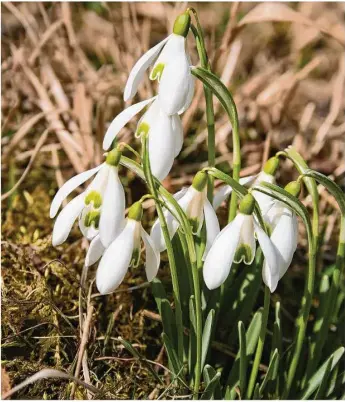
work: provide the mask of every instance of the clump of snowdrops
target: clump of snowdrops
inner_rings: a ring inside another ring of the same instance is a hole
[[[104,137],[105,160],[101,165],[73,177],[60,188],[51,204],[50,217],[56,217],[52,238],[53,246],[63,244],[77,218],[82,233],[91,243],[85,259],[85,268],[97,263],[96,286],[101,295],[114,292],[122,282],[129,268],[140,266],[142,243],[145,248],[145,269],[163,324],[162,341],[165,347],[172,381],[177,383],[181,392],[195,399],[274,399],[324,397],[330,396],[339,382],[339,362],[344,352],[344,346],[336,347],[326,359],[322,360],[332,313],[338,306],[345,247],[345,197],[339,187],[325,176],[308,168],[301,156],[291,146],[270,158],[259,175],[240,178],[241,156],[238,118],[235,104],[228,90],[211,70],[198,17],[194,9],[189,9],[176,19],[171,35],[146,52],[133,66],[124,90],[124,101],[134,98],[150,67],[150,80],[158,80],[158,92],[154,97],[129,106],[112,121]],[[172,195],[160,183],[169,173],[176,157],[183,147],[183,130],[180,117],[188,108],[193,98],[196,78],[204,84],[208,130],[208,166],[196,174],[190,186]],[[318,190],[316,182],[325,186],[338,202],[341,214],[341,223],[337,256],[332,273],[322,279],[323,304],[309,340],[305,338],[314,291],[315,271],[319,242]],[[285,301],[275,302],[273,331],[268,339],[267,330],[271,297],[290,265],[298,244],[298,218],[305,224],[308,244],[308,264],[305,268],[305,289],[296,321],[294,338],[286,344],[281,321],[281,311]],[[232,127],[233,150],[232,175],[227,175],[215,167],[215,133],[212,97],[217,97],[227,113]],[[118,170],[120,164],[131,170],[146,183],[148,193],[130,207],[125,217],[126,201]],[[230,366],[212,358],[211,352],[218,326],[227,327],[230,342],[238,345],[238,353]],[[135,134],[143,142],[140,155],[127,144],[115,142],[118,133],[136,115],[142,113]],[[274,179],[283,158],[289,158],[299,173],[299,178],[281,189]],[[166,250],[169,262],[174,300],[171,304],[159,279],[160,254]],[[154,200],[158,216],[149,233],[142,227],[143,201],[150,198]],[[186,36],[194,35],[201,66],[193,66],[186,47]],[[303,185],[312,197],[313,211],[311,216],[298,198]],[[64,199],[78,187],[93,177],[84,192],[74,198],[57,214]],[[228,206],[228,224],[221,229],[217,216],[217,208],[225,202]],[[261,284],[264,288],[264,305],[254,312],[255,303]],[[236,314],[227,312],[228,300],[236,300]],[[137,353],[127,341],[122,340],[125,347],[137,357]],[[262,362],[264,348],[269,350],[269,361]],[[124,148],[132,152],[133,159],[121,155]],[[214,178],[222,181],[223,185],[214,191]],[[260,369],[262,364],[267,365],[263,375]]]

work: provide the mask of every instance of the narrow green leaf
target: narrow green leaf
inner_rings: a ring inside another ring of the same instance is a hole
[[[208,391],[212,391],[212,387],[213,389],[213,395],[208,399],[215,399],[217,400],[222,399],[220,383],[221,382],[217,381],[216,382],[215,386],[211,385],[211,389],[209,388],[208,388],[212,381],[217,375],[217,373],[213,367],[209,365],[205,365],[203,372],[204,379],[205,383],[205,390],[204,392]]]
[[[173,346],[171,341],[167,335],[167,334],[163,332],[162,337],[167,353],[169,361],[170,362],[173,369],[174,374],[178,374],[180,371],[182,366],[182,362],[179,361],[177,354]]]
[[[211,310],[208,315],[204,326],[202,338],[202,350],[201,367],[203,368],[205,363],[209,347],[209,345],[211,337],[213,321],[214,321],[215,311]]]
[[[259,400],[260,398],[260,394],[259,387],[260,389],[259,383],[256,383],[253,394],[253,400]]]
[[[344,347],[340,347],[327,359],[311,378],[308,382],[306,388],[302,393],[302,395],[300,399],[304,400],[309,399],[309,398],[312,394],[320,385],[324,376],[330,360],[331,362],[332,360],[331,368],[331,372],[337,364],[344,353],[345,348]]]
[[[238,324],[239,339],[239,343],[240,365],[240,371],[239,382],[241,393],[243,396],[245,393],[246,385],[247,365],[248,361],[247,360],[247,355],[246,336],[244,324],[241,320]]]
[[[325,372],[320,385],[316,394],[315,395],[314,400],[324,399],[327,388],[328,380],[332,371],[331,372],[332,363],[332,359],[330,359],[327,364]]]
[[[273,378],[274,372],[276,368],[276,363],[279,359],[279,354],[278,349],[275,349],[272,357],[269,363],[268,369],[265,376],[263,381],[259,389],[259,392],[260,396],[262,395],[269,380]]]
[[[190,326],[189,341],[189,348],[188,359],[189,373],[193,372],[193,369],[195,365],[196,359],[196,323],[195,308],[194,295],[190,296],[189,305]]]
[[[202,400],[210,400],[215,399],[214,396],[215,391],[216,387],[219,387],[219,382],[221,374],[222,373],[216,373],[213,368],[207,365],[206,365],[204,369],[204,377],[206,381],[206,387],[200,398]]]

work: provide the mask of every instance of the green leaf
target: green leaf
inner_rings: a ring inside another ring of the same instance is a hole
[[[345,348],[344,347],[340,347],[329,357],[311,378],[308,382],[305,390],[304,390],[300,399],[304,400],[309,399],[309,398],[312,394],[320,385],[325,374],[327,368],[330,360],[332,362],[331,367],[331,372],[337,364],[344,353]]]
[[[318,390],[316,394],[315,395],[314,399],[318,400],[320,399],[324,399],[327,387],[329,376],[330,378],[332,363],[332,359],[330,359],[327,364],[325,372]]]
[[[262,314],[263,310],[261,307],[254,315],[246,333],[246,350],[247,362],[255,351],[256,347],[259,337],[262,320]],[[236,384],[237,386],[240,374],[240,351],[239,351],[234,362],[231,370],[228,377],[226,384],[229,385],[230,391]]]
[[[214,320],[215,312],[214,310],[211,310],[208,315],[204,326],[202,338],[202,351],[201,366],[203,369],[207,355],[212,332],[212,325]]]
[[[179,359],[174,348],[170,339],[167,335],[167,334],[163,332],[162,337],[167,353],[169,361],[170,362],[173,369],[174,374],[178,374],[180,371],[182,366],[182,362]]]
[[[214,396],[216,389],[220,387],[219,381],[220,379],[221,373],[217,373],[211,366],[207,365],[204,368],[203,372],[206,385],[206,387],[200,399],[203,400],[208,400],[215,399],[215,396]]]
[[[247,354],[246,337],[244,324],[241,320],[238,324],[239,339],[239,343],[240,365],[240,371],[239,382],[241,393],[243,396],[245,393],[246,385],[247,363],[248,363],[247,358]]]
[[[278,349],[275,349],[272,357],[269,364],[268,369],[265,376],[263,381],[259,389],[259,392],[260,396],[262,395],[269,380],[272,379],[276,371],[276,364],[278,360],[279,362],[279,354]]]
[[[189,372],[192,373],[195,366],[196,358],[196,321],[195,308],[194,295],[190,296],[189,305],[190,326],[189,343],[189,353],[188,360]]]
[[[259,383],[256,383],[253,394],[253,400],[259,400],[260,398],[260,394],[259,387],[260,389]]]

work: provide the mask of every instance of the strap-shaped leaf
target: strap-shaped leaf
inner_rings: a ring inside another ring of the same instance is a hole
[[[339,361],[343,355],[345,350],[345,347],[340,347],[328,358],[311,378],[308,382],[306,387],[302,394],[300,399],[304,400],[308,399],[313,393],[320,385],[324,376],[330,360],[332,362],[330,370],[332,371]]]
[[[241,320],[238,324],[239,339],[239,343],[240,365],[240,370],[239,383],[240,387],[241,395],[245,395],[246,383],[246,377],[248,360],[247,359],[247,354],[246,337],[244,324]]]
[[[162,336],[163,341],[166,349],[169,361],[173,370],[174,374],[178,374],[180,371],[182,366],[182,362],[180,361],[169,337],[168,337],[166,333],[163,333]]]
[[[188,362],[189,372],[193,372],[193,368],[195,364],[196,358],[196,324],[195,305],[195,301],[194,295],[192,295],[189,300],[189,309],[190,323],[189,344]]]
[[[259,392],[260,396],[262,395],[269,380],[272,379],[277,369],[276,366],[278,360],[279,362],[279,354],[278,349],[275,349],[272,357],[270,360],[267,372],[266,373],[265,377],[259,389]]]
[[[208,400],[215,399],[215,394],[216,388],[220,387],[219,381],[220,379],[221,373],[217,373],[211,366],[207,365],[204,368],[203,373],[205,381],[206,387],[200,399],[203,400]]]
[[[259,390],[260,386],[259,383],[256,383],[253,394],[253,400],[259,400],[260,398],[260,394]]]
[[[316,394],[315,395],[314,399],[317,400],[324,399],[327,388],[328,380],[332,371],[331,369],[332,365],[332,360],[329,360],[323,377],[320,385]]]
[[[202,340],[202,350],[201,367],[203,367],[205,363],[211,338],[213,321],[214,321],[215,311],[211,309],[206,319],[203,331]]]

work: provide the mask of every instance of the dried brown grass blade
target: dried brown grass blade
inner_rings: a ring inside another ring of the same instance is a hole
[[[293,10],[285,4],[277,3],[261,3],[249,12],[239,23],[236,27],[240,28],[248,24],[274,21],[277,22],[290,22],[299,23],[316,28],[323,33],[332,37],[345,46],[345,32],[334,28],[330,30],[323,26],[318,25],[316,22],[306,17],[301,13]]]
[[[21,383],[14,387],[9,391],[3,395],[3,399],[7,399],[17,392],[19,391],[28,385],[42,379],[53,378],[59,378],[64,379],[71,380],[91,391],[92,393],[96,394],[100,391],[97,388],[78,379],[71,375],[58,370],[52,369],[44,369],[31,376]]]

